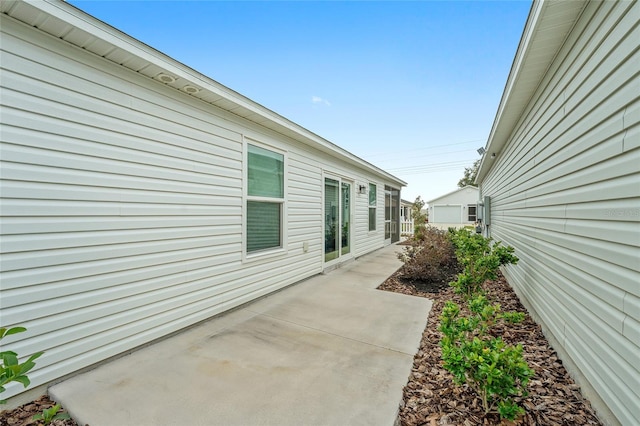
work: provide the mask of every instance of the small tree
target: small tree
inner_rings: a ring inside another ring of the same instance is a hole
[[[463,178],[459,180],[458,184],[457,184],[459,188],[463,188],[469,185],[473,186],[477,186],[475,183],[475,179],[476,179],[481,159],[477,159],[471,167],[465,168],[464,174]]]
[[[427,221],[427,214],[422,211],[426,203],[418,196],[415,200],[413,204],[411,213],[414,223],[414,238],[418,240],[422,239],[424,236],[424,231]]]

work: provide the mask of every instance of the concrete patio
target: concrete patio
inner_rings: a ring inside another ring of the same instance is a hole
[[[81,425],[362,425],[392,425],[396,419],[398,407],[432,303],[426,299],[376,290],[381,283],[401,265],[395,254],[401,248],[393,245],[362,257],[338,269],[312,278],[231,312],[212,319],[171,337],[58,384],[49,389],[50,396],[63,405]]]

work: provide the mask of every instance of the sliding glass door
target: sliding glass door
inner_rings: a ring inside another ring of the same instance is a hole
[[[351,253],[351,213],[352,185],[349,181],[344,181],[338,178],[325,178],[324,195],[324,242],[325,240],[324,256],[325,262],[329,262]]]

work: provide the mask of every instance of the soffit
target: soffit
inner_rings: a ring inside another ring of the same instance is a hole
[[[478,172],[476,183],[481,182],[495,162],[490,156],[494,153],[499,154],[503,149],[514,129],[538,88],[587,2],[577,1],[568,1],[540,0],[533,3],[521,40],[512,65],[485,150]]]
[[[133,38],[67,3],[56,0],[23,1],[19,0],[3,0],[0,4],[0,12],[51,35],[152,79],[156,79],[160,73],[171,75],[175,80],[168,82],[156,82],[184,92],[186,86],[196,87],[199,91],[189,95],[274,131],[327,153],[337,156],[354,165],[372,171],[401,186],[407,186],[405,182],[266,108],[141,42]]]

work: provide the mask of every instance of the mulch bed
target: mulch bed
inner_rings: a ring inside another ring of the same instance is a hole
[[[522,323],[495,328],[494,332],[509,344],[522,344],[524,349],[523,356],[535,373],[528,385],[528,396],[515,399],[525,410],[525,414],[514,422],[500,421],[499,415],[491,413],[485,416],[481,401],[466,385],[458,386],[454,384],[452,375],[442,367],[440,342],[439,319],[445,302],[450,299],[462,306],[463,301],[450,287],[439,284],[403,281],[401,269],[380,285],[379,289],[428,298],[434,301],[421,341],[419,351],[415,356],[412,371],[404,390],[404,397],[400,407],[399,418],[402,426],[417,425],[437,426],[442,425],[543,425],[547,426],[566,425],[601,425],[589,403],[581,394],[579,386],[573,381],[543,334],[540,326],[534,322],[528,314]],[[514,311],[527,312],[505,279],[501,275],[497,280],[486,283],[484,287],[489,299],[500,304],[503,311]]]
[[[5,410],[0,413],[0,426],[28,426],[45,424],[41,421],[36,421],[32,420],[33,416],[39,413],[42,413],[44,409],[48,409],[56,404],[48,396],[44,395],[37,399],[12,410]],[[57,426],[77,426],[77,423],[71,419],[61,420],[63,419],[52,420],[48,425]],[[66,411],[62,408],[58,413],[62,413]]]

